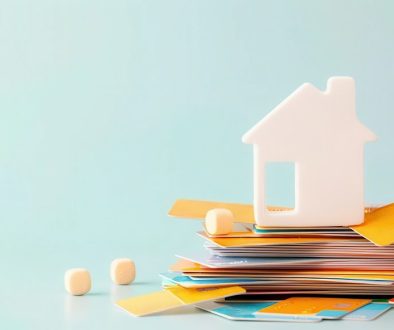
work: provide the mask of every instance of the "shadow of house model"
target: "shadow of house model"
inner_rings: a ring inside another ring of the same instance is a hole
[[[256,223],[260,226],[288,227],[348,226],[363,223],[364,216],[364,143],[377,139],[375,135],[357,119],[355,107],[355,81],[349,77],[333,77],[328,80],[326,91],[322,91],[308,83],[303,84],[275,108],[243,136],[243,142],[254,146],[254,211]],[[265,202],[265,167],[268,162],[293,162],[295,166],[295,209],[287,211],[268,212]]]

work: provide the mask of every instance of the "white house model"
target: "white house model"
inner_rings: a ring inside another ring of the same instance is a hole
[[[259,226],[272,227],[291,227],[346,226],[360,224],[364,219],[364,143],[377,139],[375,135],[358,120],[355,109],[355,81],[349,77],[333,77],[328,80],[326,91],[322,91],[308,83],[303,84],[243,136],[243,143],[254,144],[254,209],[255,221]],[[295,166],[295,208],[288,211],[268,211],[265,201],[265,167],[268,162],[293,162]]]

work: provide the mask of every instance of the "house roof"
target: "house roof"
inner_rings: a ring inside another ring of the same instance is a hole
[[[327,131],[327,127],[333,128],[337,131],[343,132],[347,136],[355,136],[359,141],[366,142],[376,140],[376,135],[360,122],[357,117],[355,107],[355,83],[353,78],[349,77],[333,77],[328,80],[326,90],[322,91],[309,83],[303,84],[292,93],[245,134],[243,135],[242,140],[244,143],[255,144],[261,143],[268,139],[275,139],[275,135],[281,134],[288,130],[294,130],[297,125],[302,127],[301,133],[310,134],[318,133],[320,127]]]

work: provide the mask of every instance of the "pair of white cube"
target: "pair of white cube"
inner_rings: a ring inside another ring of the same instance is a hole
[[[87,269],[79,268],[69,269],[65,274],[65,285],[66,291],[73,295],[83,295],[89,292],[91,288],[91,277],[89,272]],[[133,261],[127,258],[120,258],[112,261],[110,269],[110,275],[112,280],[115,284],[122,285],[126,285],[131,283],[134,281],[136,272],[135,269],[135,265]]]

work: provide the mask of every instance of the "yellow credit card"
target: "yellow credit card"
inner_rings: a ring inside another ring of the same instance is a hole
[[[171,265],[169,269],[172,272],[193,271],[199,271],[204,268],[201,264],[195,263],[185,259],[178,259],[175,264]]]
[[[248,204],[229,203],[219,202],[206,201],[194,200],[188,200],[180,199],[175,202],[172,207],[168,213],[169,216],[185,218],[204,219],[208,211],[215,208],[225,208],[230,210],[233,214],[236,222],[249,223],[255,223],[254,219],[254,215],[253,206]]]
[[[344,242],[347,239],[341,238],[323,237],[319,238],[309,237],[311,238],[295,237],[235,237],[210,237],[204,232],[199,232],[198,234],[205,239],[221,247],[238,247],[253,246],[274,245],[297,244],[310,243]]]
[[[253,205],[249,204],[232,203],[196,200],[192,200],[180,199],[175,202],[172,207],[168,213],[169,216],[185,218],[200,219],[204,219],[208,211],[215,208],[225,208],[229,210],[233,213],[235,222],[255,224]],[[290,210],[290,208],[283,207],[269,206],[268,209],[270,211],[281,211]]]
[[[365,215],[365,220],[363,224],[351,227],[351,229],[370,241],[376,245],[381,246],[386,246],[394,243],[394,203],[381,207]]]
[[[231,203],[210,201],[196,200],[180,199],[176,200],[172,207],[168,213],[169,216],[182,218],[197,219],[204,219],[208,211],[215,208],[225,208],[231,211],[234,216],[235,222],[255,224],[253,205],[249,204]],[[268,206],[268,210],[272,212],[277,211],[286,211],[291,210],[291,208],[279,206]],[[366,207],[365,210],[366,213],[370,212],[375,209],[372,207]]]
[[[288,315],[311,316],[321,318],[334,319],[339,318],[371,302],[370,299],[333,298],[329,297],[292,297],[264,308],[255,313],[256,315],[273,314]]]
[[[138,296],[132,297],[118,301],[116,304],[125,310],[135,316],[143,316],[160,312],[183,306],[227,297],[245,293],[246,290],[238,286],[234,286],[222,288],[198,288],[189,289],[178,286],[173,286],[160,291]]]

